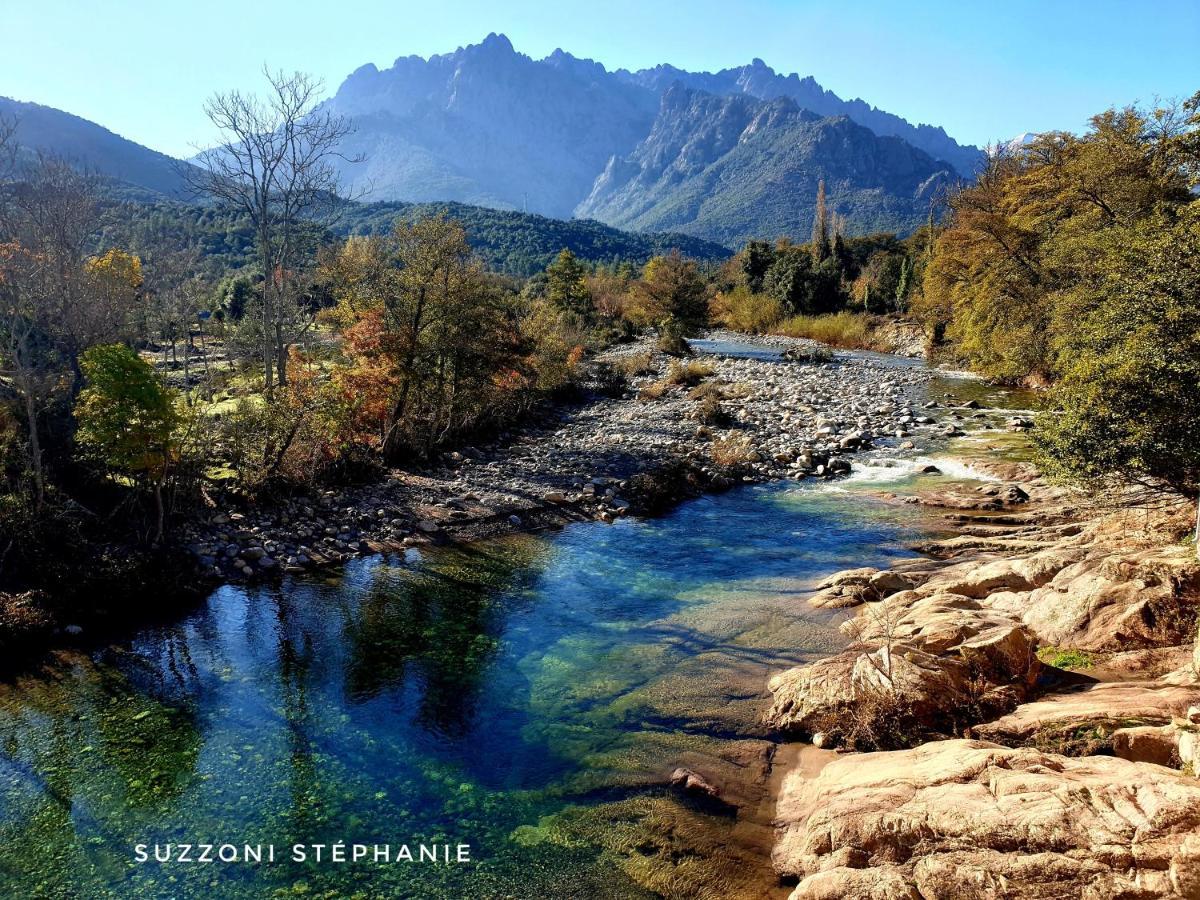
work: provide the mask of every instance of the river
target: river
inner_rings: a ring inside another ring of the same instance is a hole
[[[759,802],[772,746],[758,724],[769,674],[840,647],[839,613],[811,609],[805,599],[817,579],[844,567],[887,564],[937,528],[916,506],[882,500],[876,488],[911,485],[917,464],[881,456],[842,483],[788,482],[748,486],[685,503],[661,519],[575,524],[555,533],[356,560],[335,576],[295,578],[274,586],[220,588],[190,614],[99,647],[56,653],[44,666],[0,686],[0,897],[599,897],[771,895],[775,888],[766,860],[770,829],[725,803],[686,796],[665,783],[673,767],[691,762],[725,774],[751,803]],[[342,842],[372,845],[469,845],[470,863],[346,862],[316,861],[313,845]],[[236,844],[237,862],[154,862],[153,845]],[[950,378],[929,389],[1001,402],[979,383]],[[276,847],[276,861],[242,861],[245,844]],[[306,862],[291,857],[297,843],[309,845]]]

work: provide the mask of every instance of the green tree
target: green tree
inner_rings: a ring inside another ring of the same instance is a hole
[[[641,280],[634,286],[644,316],[663,327],[678,331],[686,337],[707,326],[708,316],[705,286],[694,260],[685,259],[677,249],[666,255],[654,257],[645,266]]]
[[[823,178],[819,183],[810,246],[813,262],[818,265],[827,259],[832,254],[830,216],[827,206],[825,184]]]
[[[764,280],[767,273],[775,259],[775,251],[770,243],[763,241],[749,241],[740,255],[740,265],[743,278],[751,293],[761,293],[764,288]]]
[[[1060,336],[1058,350],[1064,362],[1064,375],[1051,391],[1050,400],[1059,413],[1046,417],[1036,436],[1045,470],[1072,480],[1101,480],[1114,476],[1189,493],[1200,489],[1200,209],[1192,209],[1173,223],[1151,218],[1122,230],[1095,261],[1098,278],[1078,287],[1076,327]]]
[[[164,523],[163,488],[177,453],[175,434],[180,421],[175,393],[162,384],[149,364],[134,351],[121,343],[93,346],[83,354],[80,364],[87,383],[77,399],[75,413],[78,424],[77,441],[112,473],[149,485],[155,497],[157,516],[156,540],[161,539]]]
[[[576,316],[584,323],[590,323],[594,317],[594,308],[586,280],[588,273],[587,269],[570,250],[564,248],[546,269],[545,273],[547,278],[546,295],[552,304],[562,312]]]

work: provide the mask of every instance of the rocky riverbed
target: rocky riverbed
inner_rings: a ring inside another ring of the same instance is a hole
[[[957,434],[983,413],[969,408],[946,409],[926,395],[934,370],[848,356],[829,358],[810,342],[776,337],[759,344],[770,358],[747,359],[716,352],[697,356],[689,373],[671,375],[684,364],[641,342],[605,354],[593,363],[584,400],[548,409],[538,421],[484,443],[444,454],[430,466],[394,472],[377,484],[288,500],[271,509],[217,509],[185,532],[184,539],[206,575],[222,580],[246,580],[330,564],[384,549],[411,548],[433,540],[478,538],[512,530],[531,530],[581,519],[613,520],[625,514],[650,511],[699,491],[776,478],[830,478],[849,473],[855,455],[870,448],[890,448],[902,454],[938,438]],[[744,340],[743,336],[719,334],[715,338]]]

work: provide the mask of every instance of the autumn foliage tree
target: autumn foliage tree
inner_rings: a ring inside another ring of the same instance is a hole
[[[412,224],[398,223],[389,236],[350,239],[324,272],[338,304],[330,317],[342,331],[345,363],[333,374],[345,412],[344,420],[352,438],[377,448],[385,457],[395,458],[406,453],[426,454],[451,436],[473,428],[494,415],[520,381],[517,367],[521,349],[513,293],[485,271],[458,223],[437,215]]]

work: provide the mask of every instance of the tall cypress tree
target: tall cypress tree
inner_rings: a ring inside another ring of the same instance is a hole
[[[829,257],[831,252],[830,227],[829,215],[826,202],[826,196],[824,180],[822,178],[819,182],[816,204],[816,210],[813,224],[811,244],[811,252],[815,263],[819,264]]]

